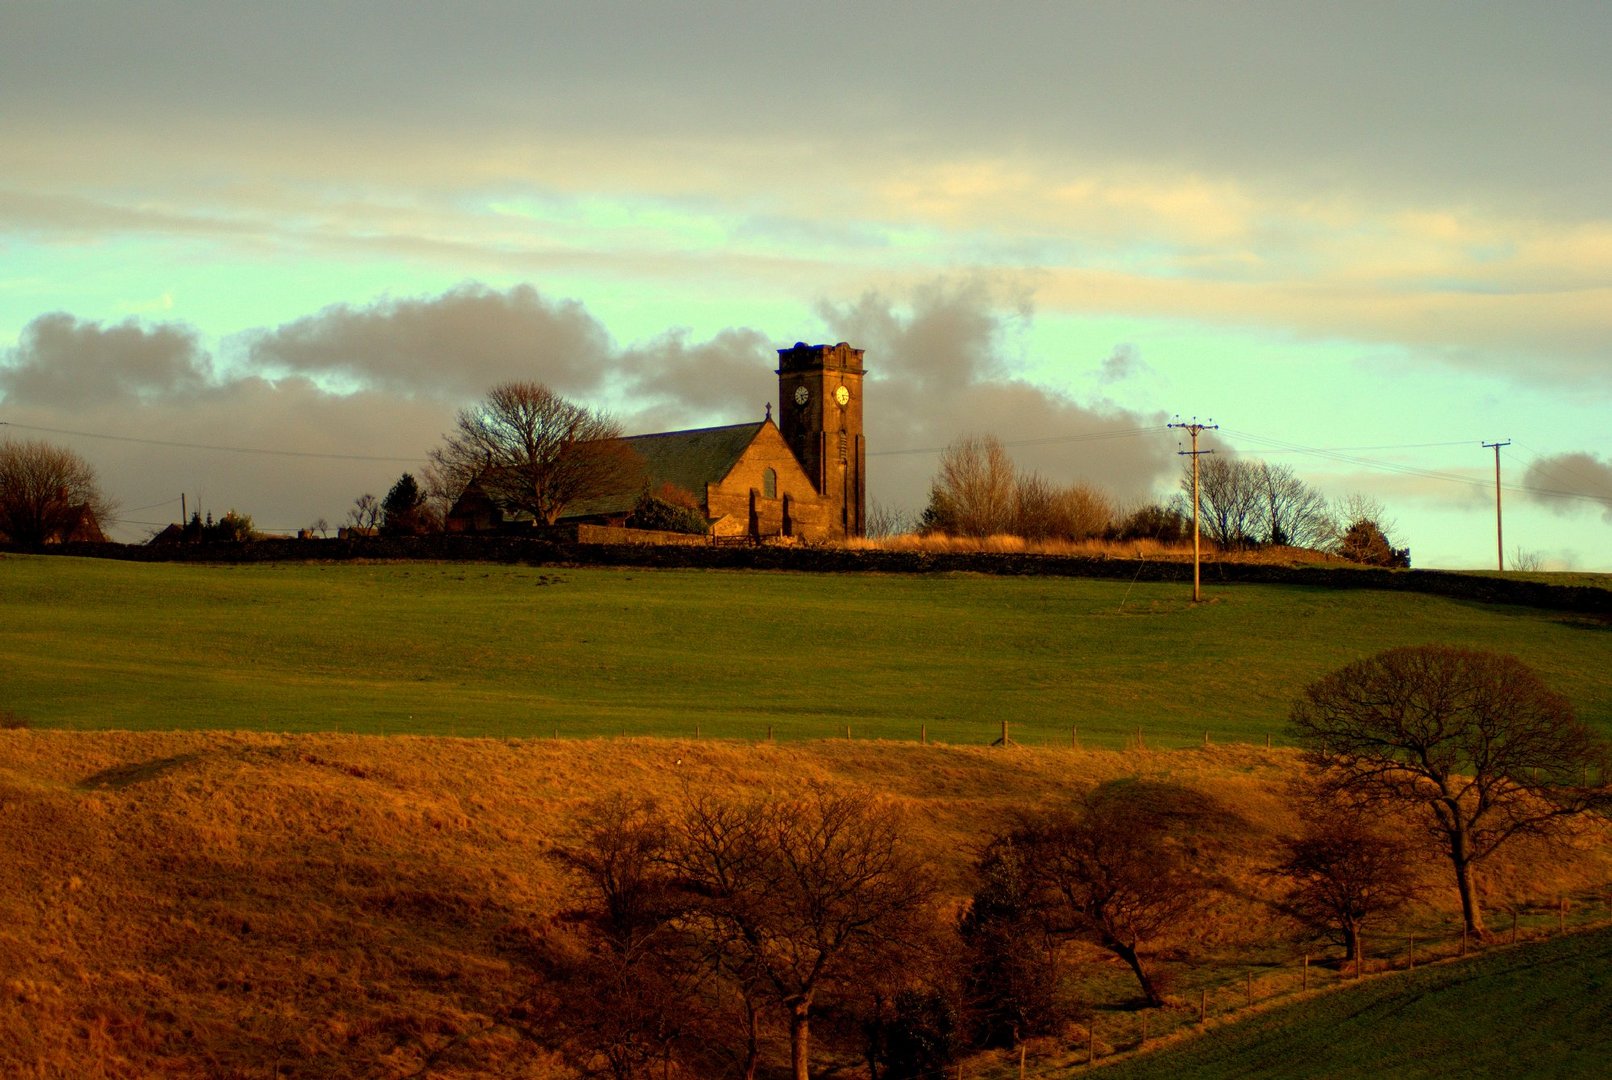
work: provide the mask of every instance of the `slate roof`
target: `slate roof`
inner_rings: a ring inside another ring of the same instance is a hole
[[[757,436],[766,421],[735,425],[630,436],[622,439],[643,460],[650,490],[669,484],[687,491],[703,502],[707,484],[718,482],[728,474]],[[567,506],[561,517],[567,519],[626,512],[632,509],[642,491],[642,486],[578,501]]]

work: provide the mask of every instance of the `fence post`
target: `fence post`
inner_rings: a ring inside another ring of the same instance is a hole
[[[926,724],[921,723],[920,728],[920,741],[921,745],[927,745],[927,728]]]
[[[844,736],[846,740],[850,740],[851,736],[851,728],[849,724],[844,725]]]
[[[772,742],[774,737],[773,732],[773,725],[769,724],[767,726],[767,735],[766,737],[768,742]]]
[[[1265,748],[1268,750],[1272,748],[1272,739],[1271,735],[1268,731],[1265,735]]]
[[[1565,914],[1567,901],[1565,896],[1559,896],[1558,911],[1558,929],[1559,933],[1565,932]]]
[[[1095,1013],[1091,1020],[1088,1031],[1088,1056],[1087,1061],[1088,1065],[1092,1064],[1095,1059],[1095,1042],[1097,1021]]]
[[[1414,935],[1408,935],[1407,942],[1407,970],[1413,970],[1415,965],[1414,954]]]
[[[700,722],[696,719],[695,725],[694,736],[697,742],[701,736],[701,727]]]
[[[1021,1042],[1020,1048],[1018,1072],[1019,1080],[1025,1080],[1026,1072],[1026,1063],[1027,1043]]]
[[[1310,957],[1308,952],[1306,951],[1303,958],[1302,977],[1301,989],[1307,992],[1309,983],[1309,969]]]
[[[1071,749],[1079,749],[1078,730],[1078,725],[1071,725]]]
[[[1245,979],[1246,981],[1246,1006],[1251,1007],[1253,1003],[1253,985],[1252,971],[1246,973]]]
[[[1207,988],[1200,990],[1200,1024],[1206,1021],[1207,1007]]]
[[[1210,732],[1207,730],[1204,731],[1203,743],[1204,747],[1208,747],[1210,744]]]
[[[1468,947],[1468,929],[1463,921],[1461,933],[1461,946],[1460,957],[1467,957]]]

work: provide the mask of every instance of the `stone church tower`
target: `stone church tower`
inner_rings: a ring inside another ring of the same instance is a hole
[[[779,350],[780,431],[819,493],[832,507],[831,530],[840,537],[861,537],[865,530],[865,449],[862,400],[864,351],[842,342],[833,346],[797,344],[791,348]]]

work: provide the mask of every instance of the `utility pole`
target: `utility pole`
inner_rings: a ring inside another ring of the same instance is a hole
[[[1198,456],[1202,453],[1213,453],[1213,450],[1198,451],[1198,435],[1204,430],[1217,430],[1219,425],[1198,423],[1195,417],[1190,423],[1169,423],[1168,428],[1184,428],[1192,439],[1192,451],[1179,451],[1179,456],[1190,456],[1192,460],[1193,514],[1193,552],[1194,558],[1193,603],[1201,602],[1201,550],[1199,520],[1199,479]]]
[[[1500,448],[1512,444],[1510,439],[1503,442],[1481,444],[1486,448],[1494,448],[1495,466],[1496,522],[1497,540],[1497,567],[1499,571],[1504,571],[1504,556],[1501,507],[1501,481]]]

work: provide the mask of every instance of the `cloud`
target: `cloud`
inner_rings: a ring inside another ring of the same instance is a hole
[[[70,410],[108,402],[134,403],[191,396],[203,392],[211,380],[211,361],[191,328],[175,323],[147,327],[132,319],[110,326],[79,320],[66,313],[50,313],[35,318],[23,330],[17,346],[0,354],[0,395],[9,406],[43,406]]]
[[[819,314],[835,336],[865,349],[868,371],[865,423],[869,436],[869,488],[876,499],[914,511],[923,505],[941,448],[965,433],[994,434],[1004,441],[1018,466],[1062,482],[1085,481],[1101,487],[1124,500],[1146,497],[1175,470],[1173,443],[1163,435],[1164,414],[1146,415],[1101,401],[1079,402],[1055,391],[1014,378],[1010,354],[1014,335],[1034,317],[1031,296],[1024,288],[978,275],[965,280],[942,280],[916,288],[906,304],[872,292],[849,304],[820,303]]]
[[[401,395],[460,400],[476,397],[493,384],[516,379],[544,381],[563,394],[584,396],[600,388],[611,373],[612,347],[606,329],[577,302],[548,300],[527,284],[501,292],[469,283],[434,298],[389,299],[362,306],[341,304],[249,338],[249,367],[268,374],[288,373]]]
[[[1587,508],[1599,508],[1605,521],[1612,524],[1612,463],[1586,452],[1570,452],[1538,458],[1531,462],[1524,476],[1523,483],[1528,500],[1561,515],[1572,514]]]
[[[1101,383],[1112,383],[1127,380],[1150,370],[1133,345],[1120,343],[1102,363],[1098,377]]]
[[[687,331],[675,330],[625,350],[614,361],[622,374],[621,397],[636,404],[628,419],[632,432],[675,430],[707,424],[733,423],[762,418],[765,402],[776,403],[776,349],[780,346],[758,330],[730,327],[704,343],[690,343]]]

